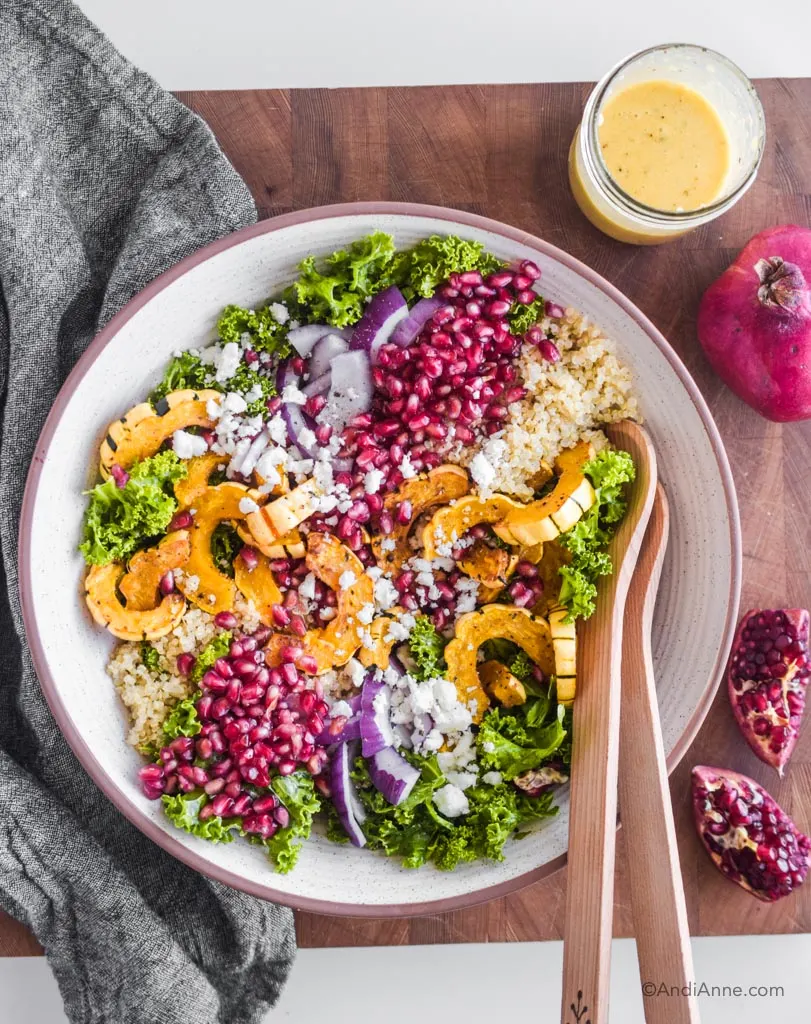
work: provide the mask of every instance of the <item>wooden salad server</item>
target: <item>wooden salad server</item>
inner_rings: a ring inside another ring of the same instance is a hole
[[[694,975],[687,915],[654,678],[651,645],[651,630],[654,608],[669,532],[669,512],[665,491],[658,485],[651,516],[627,599],[623,635],[619,783],[621,825],[634,836],[633,855],[628,857],[628,874],[641,980],[689,991]],[[657,997],[643,992],[646,1024],[699,1024],[698,1004],[694,996]]]
[[[626,598],[652,508],[657,480],[656,456],[646,431],[629,420],[608,426],[607,433],[614,446],[630,452],[636,467],[636,479],[629,489],[627,511],[609,547],[615,571],[600,582],[595,613],[578,628],[578,691],[573,704],[573,742],[571,775],[567,891],[564,938],[562,1024],[606,1024],[608,1015],[617,807],[622,637]]]

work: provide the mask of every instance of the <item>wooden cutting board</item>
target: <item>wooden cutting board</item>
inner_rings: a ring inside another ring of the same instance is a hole
[[[388,199],[456,207],[517,225],[572,253],[615,284],[651,318],[678,351],[707,398],[727,446],[740,500],[744,549],[743,608],[811,603],[811,424],[769,424],[733,397],[711,372],[695,339],[695,313],[701,294],[755,232],[784,221],[811,225],[811,80],[766,80],[758,85],[768,121],[768,144],[757,184],[727,216],[674,243],[655,248],[626,246],[602,236],[581,216],[568,191],[566,153],[590,86],[585,84],[374,89],[179,93],[179,98],[207,120],[230,159],[251,188],[262,218],[309,206],[358,200]],[[671,784],[692,935],[811,932],[811,882],[789,899],[772,906],[763,905],[723,879],[711,865],[695,837],[689,806],[689,771],[696,762],[730,766],[761,780],[807,833],[811,828],[811,725],[806,728],[784,781],[754,757],[738,733],[722,691],[690,751],[673,775]],[[298,914],[298,938],[302,946],[326,946],[561,939],[567,878],[565,870],[522,891],[473,909],[409,920],[369,921]],[[633,934],[624,864],[633,853],[633,837],[619,832],[614,926],[617,937]],[[13,956],[42,952],[24,928],[0,916],[0,953]]]

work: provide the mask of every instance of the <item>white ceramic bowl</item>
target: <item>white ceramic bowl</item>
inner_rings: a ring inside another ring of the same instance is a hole
[[[242,841],[216,846],[172,828],[158,804],[143,798],[135,775],[141,759],[125,742],[125,713],[104,669],[112,639],[90,621],[82,597],[83,562],[77,551],[85,502],[80,492],[93,483],[99,443],[108,423],[144,397],[161,373],[173,350],[199,344],[210,335],[221,307],[232,301],[249,307],[276,293],[294,277],[296,264],[308,253],[325,254],[375,229],[391,232],[401,248],[432,233],[455,233],[478,240],[503,259],[531,258],[541,266],[544,296],[583,311],[604,329],[635,374],[646,425],[654,441],[671,508],[671,537],[657,609],[654,648],[664,741],[671,768],[684,753],[708,709],[727,656],[738,606],[741,546],[735,492],[721,440],[702,397],[681,362],[655,327],[611,285],[565,253],[516,229],[458,211],[399,204],[362,204],[310,210],[259,223],[207,247],[155,280],[111,321],[83,356],[65,384],[43,430],[29,476],[21,524],[21,585],[28,640],[45,694],[65,736],[95,781],[136,826],[180,860],[232,886],[304,909],[346,914],[383,915],[445,910],[500,895],[539,878],[564,863],[568,817],[565,793],[560,814],[524,841],[509,843],[503,863],[477,862],[447,874],[428,867],[416,872],[400,868],[396,861],[314,837],[306,844],[297,868],[288,876],[274,875],[262,851]]]

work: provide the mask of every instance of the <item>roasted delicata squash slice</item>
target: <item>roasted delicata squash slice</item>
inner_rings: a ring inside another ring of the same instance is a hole
[[[281,602],[283,598],[270,567],[269,558],[259,553],[257,565],[250,571],[241,557],[237,557],[234,562],[234,581],[238,589],[247,600],[251,601],[262,623],[273,626],[272,606]]]
[[[476,580],[487,589],[503,589],[519,560],[518,556],[503,548],[490,546],[483,540],[478,540],[465,553],[465,557],[459,560],[458,565],[462,572]]]
[[[379,616],[372,621],[368,627],[373,643],[373,647],[361,646],[358,652],[358,659],[364,667],[369,668],[375,666],[384,671],[389,665],[391,652],[395,642],[393,637],[389,640],[385,640],[390,631],[391,618],[384,616]]]
[[[172,631],[182,619],[186,605],[183,595],[175,592],[164,597],[157,607],[145,610],[128,609],[120,602],[116,590],[119,580],[126,571],[121,563],[110,563],[104,566],[92,566],[87,574],[85,582],[85,595],[88,608],[95,621],[106,628],[119,639],[130,641],[150,641],[159,639]]]
[[[245,497],[257,501],[264,500],[263,496],[241,484],[227,482],[205,490],[195,498],[195,512],[192,525],[189,529],[191,552],[183,573],[177,584],[189,600],[211,614],[233,610],[237,587],[235,582],[218,569],[212,556],[211,547],[212,536],[220,522],[243,519],[246,515],[239,508],[240,503]]]
[[[281,649],[290,644],[298,646],[317,660],[319,673],[345,664],[361,646],[361,631],[366,628],[358,618],[358,613],[365,605],[373,603],[374,581],[365,573],[363,564],[351,550],[330,534],[315,532],[308,535],[306,562],[308,569],[337,594],[336,616],[323,628],[309,631],[301,638],[284,634],[273,634],[266,648],[266,657],[270,665],[277,665],[281,659]]]
[[[245,544],[256,549],[270,559],[301,558],[305,556],[306,548],[304,541],[298,530],[293,530],[270,545],[260,545],[245,523],[236,523],[236,531]]]
[[[210,478],[218,468],[225,465],[227,460],[225,456],[211,452],[192,458],[186,463],[187,475],[174,483],[175,496],[181,507],[185,509],[193,507],[196,498],[210,486]]]
[[[222,396],[215,390],[181,390],[170,393],[153,407],[150,403],[142,403],[132,408],[120,419],[110,424],[106,435],[100,447],[100,473],[105,480],[109,477],[113,464],[119,464],[126,470],[134,463],[154,455],[165,441],[177,430],[193,427],[213,428],[214,422],[207,412],[206,406],[209,399],[219,400]]]
[[[558,703],[569,705],[574,701],[576,690],[576,631],[574,622],[566,622],[569,613],[566,608],[558,606],[549,610],[549,624],[553,644]]]
[[[127,609],[141,611],[153,609],[160,603],[161,597],[159,587],[161,579],[167,572],[184,566],[191,553],[189,534],[187,530],[178,530],[166,535],[157,546],[143,550],[134,555],[129,563],[127,571],[118,584],[120,592],[124,596]]]
[[[554,490],[545,497],[512,510],[498,523],[494,524],[495,533],[507,543],[529,545],[548,542],[570,529],[594,503],[595,495],[592,485],[583,472],[583,467],[594,458],[594,447],[586,441],[581,443],[561,453],[554,464],[558,480]]]
[[[479,665],[478,670],[479,677],[488,695],[505,707],[518,706],[525,703],[527,698],[526,690],[522,682],[510,672],[509,668],[496,660],[490,660]]]
[[[435,511],[423,529],[421,537],[425,558],[432,559],[438,556],[440,548],[446,550],[444,546],[461,540],[472,527],[482,524],[492,524],[502,521],[513,511],[522,508],[521,504],[502,494],[494,494],[485,500],[473,494],[461,497],[451,505],[447,504]]]
[[[571,553],[557,541],[552,541],[538,547],[543,547],[543,554],[537,564],[540,579],[544,588],[540,601],[532,608],[533,614],[546,615],[549,609],[558,604],[561,587],[560,569],[571,561]]]
[[[384,500],[384,507],[391,514],[395,524],[391,535],[376,535],[372,542],[372,547],[379,566],[389,572],[398,572],[413,553],[409,545],[409,536],[412,526],[423,513],[438,505],[444,505],[461,498],[469,492],[470,484],[466,471],[452,464],[444,464],[433,469],[429,472],[403,482],[397,490],[388,494]],[[412,512],[409,524],[397,523],[397,508],[404,502],[409,502]]]
[[[482,685],[477,668],[477,651],[487,639],[504,638],[520,646],[545,674],[550,675],[555,672],[555,658],[549,623],[543,618],[533,616],[526,610],[512,605],[490,604],[463,615],[457,620],[454,639],[445,648],[445,657],[448,669],[447,676],[456,686],[459,700],[466,705],[475,704],[473,719],[476,724],[480,722],[490,703],[489,697]]]
[[[310,478],[285,494],[271,501],[257,512],[250,513],[246,518],[246,525],[254,539],[254,543],[260,551],[269,548],[276,544],[313,514],[316,501],[324,493],[314,478]]]

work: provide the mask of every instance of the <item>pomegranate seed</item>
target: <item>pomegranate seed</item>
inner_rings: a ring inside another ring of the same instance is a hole
[[[289,626],[290,621],[290,615],[287,609],[282,604],[274,603],[271,607],[271,615],[275,624],[281,627]]]
[[[225,630],[232,630],[237,627],[238,621],[235,615],[231,612],[223,611],[214,616],[214,624],[219,628]]]
[[[189,528],[193,522],[193,518],[190,512],[186,510],[184,510],[177,513],[170,522],[168,528],[168,532]]]
[[[560,357],[560,353],[556,345],[552,342],[546,339],[545,339],[539,344],[538,349],[541,355],[545,360],[553,363],[559,361]]]
[[[563,318],[565,315],[565,309],[557,303],[547,301],[545,304],[545,313],[547,317],[554,318]]]
[[[111,467],[111,475],[118,489],[123,489],[129,480],[129,474],[119,464],[115,463]]]
[[[178,673],[183,676],[189,675],[192,671],[196,663],[196,658],[192,654],[184,652],[177,656],[176,664]]]
[[[491,274],[487,279],[486,283],[492,287],[498,288],[505,287],[511,283],[513,279],[513,272],[505,270]]]
[[[525,260],[520,263],[519,269],[520,273],[530,280],[530,282],[537,280],[541,277],[541,272],[537,265],[533,261]]]
[[[409,500],[405,500],[397,504],[395,515],[397,522],[401,525],[408,525],[411,521],[413,510],[412,504]]]
[[[519,304],[527,306],[532,304],[538,297],[536,293],[530,288],[520,290],[516,294],[516,300]]]
[[[311,417],[314,418],[323,410],[327,403],[327,399],[323,394],[309,396],[304,405],[304,412]]]
[[[268,411],[271,415],[275,415],[280,410],[282,403],[280,396],[272,396],[266,403]]]
[[[307,627],[305,622],[299,615],[291,617],[291,619],[289,627],[295,635],[302,637],[307,634]]]

